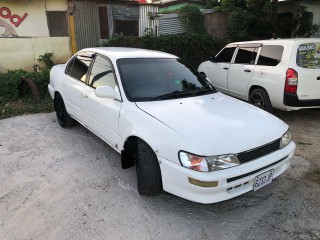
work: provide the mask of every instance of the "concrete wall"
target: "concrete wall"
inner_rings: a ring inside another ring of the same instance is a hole
[[[33,64],[40,64],[37,60],[39,56],[51,51],[55,54],[53,59],[55,63],[62,63],[66,62],[71,55],[69,44],[69,37],[34,37],[32,38],[4,38],[0,39],[0,72],[5,72],[8,70],[20,69],[24,69],[28,71],[33,71]]]
[[[53,60],[57,63],[65,62],[71,55],[69,37],[49,37],[49,31],[47,21],[46,11],[67,11],[67,5],[65,0],[31,0],[21,0],[17,1],[7,0],[1,0],[0,5],[0,73],[10,69],[18,69],[33,70],[33,64],[39,64],[36,59],[41,55],[48,52],[53,52],[54,56]]]
[[[225,37],[227,36],[228,20],[228,15],[224,13],[218,12],[215,12],[211,13],[205,14],[205,26],[209,34],[215,37]]]

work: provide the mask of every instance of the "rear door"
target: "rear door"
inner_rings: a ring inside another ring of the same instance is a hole
[[[62,97],[63,97],[67,111],[71,115],[78,119],[76,120],[83,121],[83,112],[81,108],[81,101],[83,88],[84,88],[87,75],[92,59],[93,53],[89,52],[81,52],[74,57],[74,58],[70,60],[66,68],[65,74],[66,74],[68,82],[63,83]]]
[[[247,89],[255,66],[257,55],[260,45],[261,44],[253,44],[247,45],[240,45],[235,58],[234,63],[230,67],[228,77],[228,90],[230,95],[241,98],[246,99]]]
[[[316,42],[300,43],[296,45],[297,47],[295,52],[296,56],[292,59],[297,66],[298,78],[298,82],[297,95],[300,100],[311,100],[320,99],[320,42]]]

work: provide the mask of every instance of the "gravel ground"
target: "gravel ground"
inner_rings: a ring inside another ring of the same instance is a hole
[[[79,125],[69,129],[63,129],[59,127],[54,113],[22,116],[0,121],[0,240],[23,239],[147,239],[260,239],[320,239],[320,139],[320,111],[310,110],[292,112],[276,112],[276,115],[289,124],[297,147],[296,155],[289,170],[269,185],[256,192],[251,192],[231,200],[216,204],[204,205],[193,203],[166,193],[156,197],[141,197],[136,190],[135,168],[121,170],[120,156],[104,142]]]

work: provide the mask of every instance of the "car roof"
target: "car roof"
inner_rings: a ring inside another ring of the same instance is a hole
[[[252,41],[240,42],[236,42],[228,44],[228,45],[237,44],[250,44],[254,43],[269,44],[283,44],[291,42],[294,43],[294,42],[301,43],[299,42],[303,43],[316,42],[320,42],[320,38],[292,38],[288,39],[276,39],[260,40]]]
[[[126,58],[176,58],[178,57],[171,54],[170,54],[158,51],[150,50],[135,48],[115,47],[98,47],[94,48],[88,48],[81,50],[81,52],[86,51],[88,51],[98,53],[105,55],[112,60],[116,60]]]

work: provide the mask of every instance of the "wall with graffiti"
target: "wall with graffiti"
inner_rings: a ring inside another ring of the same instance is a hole
[[[34,37],[49,36],[49,32],[48,28],[46,12],[49,11],[66,11],[67,6],[65,0],[31,0],[33,1],[25,0],[14,1],[10,0],[2,0],[0,3],[0,37]]]
[[[70,47],[70,40],[67,32],[66,36],[58,37],[50,37],[47,15],[48,11],[67,11],[67,4],[65,0],[9,0],[0,0],[0,60],[0,73],[10,69],[16,69],[20,68],[28,70],[32,70],[34,64],[38,64],[37,59],[40,55],[49,52],[54,52],[54,61],[58,63],[64,62],[71,56]]]
[[[0,7],[0,27],[2,31],[2,34],[0,31],[0,37],[18,37],[18,35],[15,29],[13,27],[18,28],[25,19],[27,18],[28,14],[29,13],[25,13],[21,16],[18,15],[13,13],[8,7]],[[7,20],[8,22],[4,21]]]

